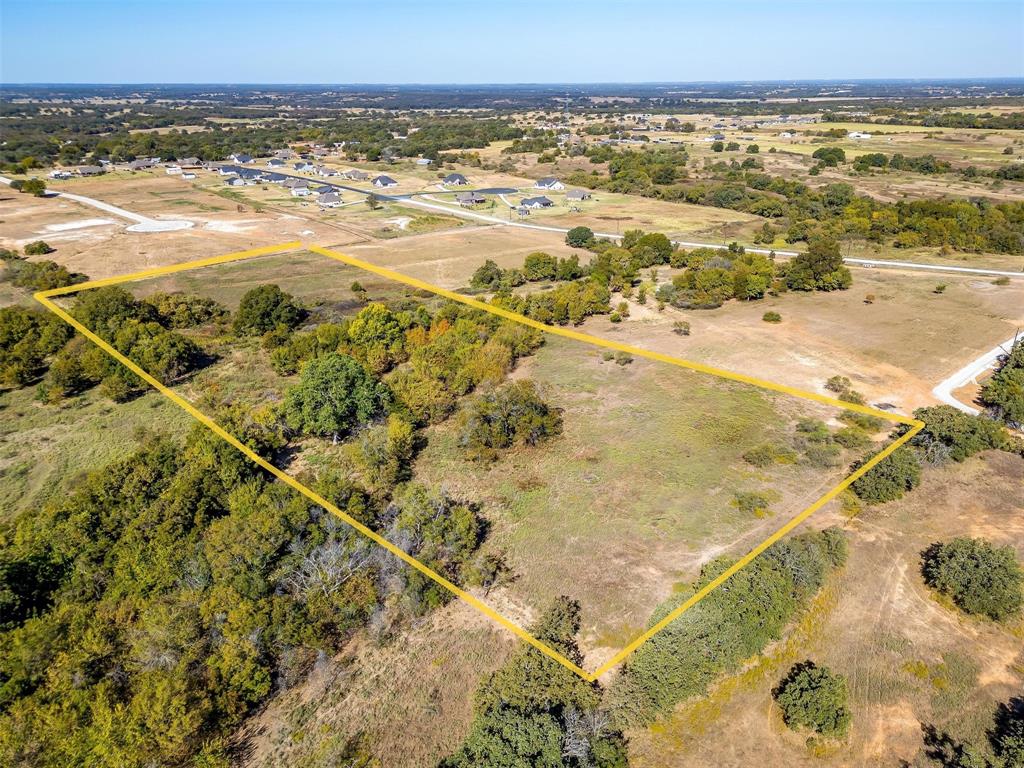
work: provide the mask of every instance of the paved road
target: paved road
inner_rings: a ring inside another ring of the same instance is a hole
[[[953,395],[954,391],[972,382],[976,382],[977,377],[986,371],[994,367],[999,357],[1009,353],[1017,337],[1016,334],[960,369],[936,386],[932,391],[937,399],[960,410],[973,415],[977,415],[981,412],[974,407],[964,404]]]

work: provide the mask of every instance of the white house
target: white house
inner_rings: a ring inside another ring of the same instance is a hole
[[[397,186],[398,182],[391,178],[385,175],[380,175],[374,179],[372,183],[375,187],[382,188],[387,188]]]
[[[64,170],[53,170],[48,174],[49,178],[54,179],[68,179],[72,178],[72,174],[68,171]]]
[[[286,166],[286,164],[284,160],[277,158],[272,158],[267,161],[266,166],[268,168],[282,168]]]
[[[192,171],[184,171],[180,174],[183,180],[194,180],[197,178],[197,174]]]
[[[246,182],[241,178],[237,176],[233,176],[225,180],[225,184],[229,186],[235,187],[240,186],[244,186]]]
[[[795,134],[793,132],[785,131],[779,133],[779,138],[789,139],[790,138],[794,138]]]
[[[533,188],[548,190],[559,191],[564,189],[565,185],[555,177],[545,177],[536,181]]]
[[[183,171],[179,165],[173,164],[165,167],[165,173],[168,175],[181,175]]]
[[[536,197],[523,199],[520,204],[521,207],[529,209],[539,209],[553,206],[555,204],[550,199],[544,196],[540,196]]]
[[[850,131],[847,135],[849,139],[860,140],[866,140],[872,138],[872,134],[870,133],[859,131]]]
[[[468,180],[464,175],[457,173],[452,173],[442,178],[442,184],[449,186],[464,186],[469,184]]]
[[[580,189],[571,189],[566,194],[566,201],[581,201],[589,199],[592,197],[592,193],[588,190]]]
[[[329,177],[338,176],[340,173],[336,170],[322,165],[316,168],[316,174],[322,177]]]
[[[252,162],[253,159],[252,156],[244,153],[234,153],[229,156],[229,159],[237,163],[244,164]]]
[[[432,164],[432,159],[428,158],[419,158],[415,161],[416,165],[423,166],[428,166]]]
[[[296,186],[291,189],[291,195],[294,197],[304,197],[312,194],[309,188],[305,186]]]
[[[323,192],[318,195],[317,202],[320,207],[327,208],[334,208],[340,206],[342,202],[340,194],[334,190],[329,192]]]

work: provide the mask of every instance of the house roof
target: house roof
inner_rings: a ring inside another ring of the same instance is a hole
[[[322,192],[318,197],[318,202],[322,203],[333,202],[340,202],[341,198],[338,192],[331,191],[329,192]]]
[[[589,191],[581,189],[573,189],[566,192],[566,198],[571,199],[582,199],[591,196],[592,193]]]
[[[459,173],[452,173],[443,178],[443,183],[447,184],[458,183],[468,183],[467,178],[463,175]]]
[[[534,206],[547,207],[553,205],[553,202],[548,198],[544,196],[536,196],[538,197],[526,198],[521,201],[522,206],[532,207]]]
[[[556,184],[560,183],[558,179],[554,177],[544,177],[536,181],[535,186],[540,187],[545,187],[552,186]]]
[[[243,163],[252,161],[252,156],[244,153],[236,153],[231,155],[237,162],[241,162]]]
[[[397,185],[397,181],[385,175],[380,175],[373,180],[374,185]]]

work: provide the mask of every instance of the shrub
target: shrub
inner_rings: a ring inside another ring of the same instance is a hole
[[[1023,601],[1024,572],[1016,560],[1014,550],[1011,546],[996,548],[985,539],[957,538],[950,542],[933,544],[923,554],[922,573],[927,584],[932,588],[950,597],[956,605],[967,613],[984,615],[994,620],[1002,620],[1019,612]]]
[[[851,487],[860,499],[870,504],[877,504],[901,498],[904,493],[916,487],[920,483],[921,469],[917,456],[913,450],[905,446],[901,446],[852,483]],[[866,457],[854,465],[851,469],[856,470],[870,459]]]
[[[673,324],[673,332],[679,335],[686,336],[690,336],[691,327],[689,321],[675,321]]]
[[[615,353],[615,361],[617,365],[624,366],[632,363],[634,360],[633,356],[629,353],[622,351],[620,351]]]
[[[762,321],[770,323],[779,323],[782,319],[781,315],[777,312],[773,311],[767,311],[762,317]]]
[[[55,249],[44,241],[33,241],[24,246],[24,252],[26,256],[45,255],[54,252]]]
[[[743,459],[754,467],[764,468],[776,464],[793,463],[796,459],[796,454],[788,448],[771,444],[764,444],[749,450],[743,454]]]
[[[834,673],[826,667],[820,667],[810,660],[794,666],[773,692],[773,696],[782,711],[783,719],[790,729],[809,728],[822,735],[837,738],[844,737],[850,725],[851,715],[847,705],[847,685],[844,677]]]
[[[520,380],[505,385],[493,391],[474,396],[464,408],[459,419],[459,444],[472,459],[492,459],[497,458],[497,452],[517,444],[532,446],[561,433],[562,421],[560,410],[552,407],[542,400],[535,384],[530,380]]]

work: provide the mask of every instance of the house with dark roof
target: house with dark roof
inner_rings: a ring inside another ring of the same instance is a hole
[[[237,175],[241,168],[237,166],[229,165],[222,165],[217,167],[218,175]]]
[[[526,198],[521,201],[520,206],[530,209],[546,208],[554,205],[553,201],[544,196],[537,196],[539,197]]]
[[[225,184],[234,187],[243,186],[247,183],[241,177],[237,176],[231,176],[225,180]]]
[[[234,153],[229,156],[229,159],[237,163],[244,164],[252,162],[253,159],[252,156],[244,153]]]
[[[308,188],[309,182],[305,179],[299,179],[287,177],[283,183],[282,186],[287,189]]]
[[[544,177],[536,181],[534,185],[535,189],[554,190],[556,191],[564,189],[564,185],[561,181],[554,177]]]
[[[380,175],[374,179],[372,183],[375,187],[382,188],[386,188],[398,186],[398,182],[390,177],[384,175]]]
[[[322,192],[318,195],[317,202],[320,207],[329,208],[338,207],[342,202],[340,194],[335,191],[331,191],[327,192]]]
[[[156,166],[157,163],[151,159],[147,158],[143,158],[141,159],[136,159],[129,164],[129,169],[133,171],[142,170],[149,170]]]
[[[442,178],[442,184],[449,186],[461,186],[468,185],[469,183],[468,179],[463,175],[459,173],[452,173]]]
[[[301,161],[293,164],[294,170],[300,172],[312,172],[316,169],[314,163],[307,161]]]
[[[282,168],[286,166],[286,164],[284,160],[277,158],[272,158],[267,161],[266,166],[268,168]]]
[[[486,201],[486,198],[481,194],[477,192],[461,192],[456,194],[456,201],[460,203],[463,207],[467,207],[482,203]]]
[[[264,175],[264,180],[269,183],[276,184],[282,184],[289,178],[282,174],[278,173],[271,172]]]

